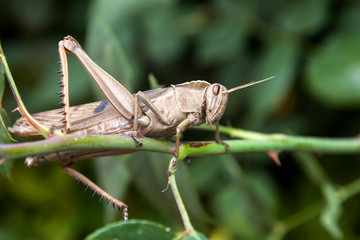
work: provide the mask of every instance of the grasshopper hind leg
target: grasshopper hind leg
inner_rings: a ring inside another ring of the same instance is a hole
[[[61,80],[57,83],[59,83],[62,89],[58,94],[62,97],[62,101],[58,103],[63,107],[63,111],[60,112],[65,116],[62,122],[65,126],[65,131],[67,134],[70,130],[69,109],[69,102],[68,73],[68,66],[67,62],[66,49],[63,41],[60,41],[58,45],[58,50],[60,58],[59,65],[60,63],[61,67],[60,71],[58,71],[61,75]]]
[[[86,189],[89,188],[93,190],[93,197],[96,193],[100,196],[99,201],[100,202],[104,197],[106,200],[106,204],[112,203],[111,204],[113,208],[117,207],[118,209],[123,211],[123,220],[126,221],[128,220],[128,206],[122,202],[117,199],[113,197],[98,186],[89,179],[79,172],[69,167],[65,166],[60,166],[63,171],[67,174],[78,180],[78,181],[83,183],[86,187]]]

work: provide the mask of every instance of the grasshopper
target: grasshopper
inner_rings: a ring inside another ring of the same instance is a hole
[[[24,106],[18,103],[18,110],[23,116],[16,121],[10,131],[21,136],[43,136],[48,137],[51,133],[62,136],[67,134],[78,135],[124,135],[131,136],[139,147],[142,143],[140,139],[144,136],[156,138],[176,135],[176,142],[174,156],[177,160],[179,150],[181,133],[191,126],[198,126],[204,123],[210,126],[216,124],[215,141],[222,144],[219,135],[219,121],[226,108],[229,93],[270,79],[253,82],[228,90],[225,86],[217,83],[211,84],[205,81],[193,81],[168,87],[139,92],[132,94],[120,83],[91,60],[75,39],[67,35],[58,45],[61,68],[61,80],[57,83],[61,84],[62,89],[59,93],[62,98],[61,104],[64,108],[37,113],[32,115],[28,114]],[[60,166],[64,172],[77,179],[100,195],[100,201],[103,197],[123,211],[123,218],[127,221],[127,205],[113,197],[80,173],[69,167],[75,161],[96,156],[102,156],[127,153],[131,151],[82,151],[78,150],[51,154],[44,156],[29,157],[24,161],[29,166],[35,166],[58,159],[60,160]],[[69,105],[67,53],[75,55],[105,96],[107,100],[70,107]]]

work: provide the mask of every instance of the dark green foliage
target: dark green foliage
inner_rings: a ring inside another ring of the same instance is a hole
[[[167,228],[159,224],[155,224],[148,221],[131,220],[126,223],[121,222],[108,225],[98,230],[87,237],[86,240],[104,240],[121,239],[134,240],[138,239],[149,240],[170,240],[174,238],[175,234],[170,232],[170,228]]]

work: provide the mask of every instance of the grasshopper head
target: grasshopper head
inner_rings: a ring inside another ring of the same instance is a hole
[[[211,84],[207,89],[205,94],[206,102],[206,124],[211,126],[214,123],[220,119],[225,111],[228,99],[228,93],[226,87],[222,85],[218,84]]]
[[[237,90],[245,88],[271,79],[275,77],[273,76],[259,81],[253,82],[248,83],[231,89],[227,90],[225,86],[218,84],[213,84],[209,86],[206,90],[205,96],[206,100],[206,124],[211,126],[211,125],[219,120],[222,116],[226,108],[229,93],[233,92]]]

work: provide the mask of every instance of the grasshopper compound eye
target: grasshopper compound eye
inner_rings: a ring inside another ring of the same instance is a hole
[[[218,84],[214,84],[213,88],[212,86],[212,91],[215,96],[217,96],[219,94],[220,90],[220,85]]]

